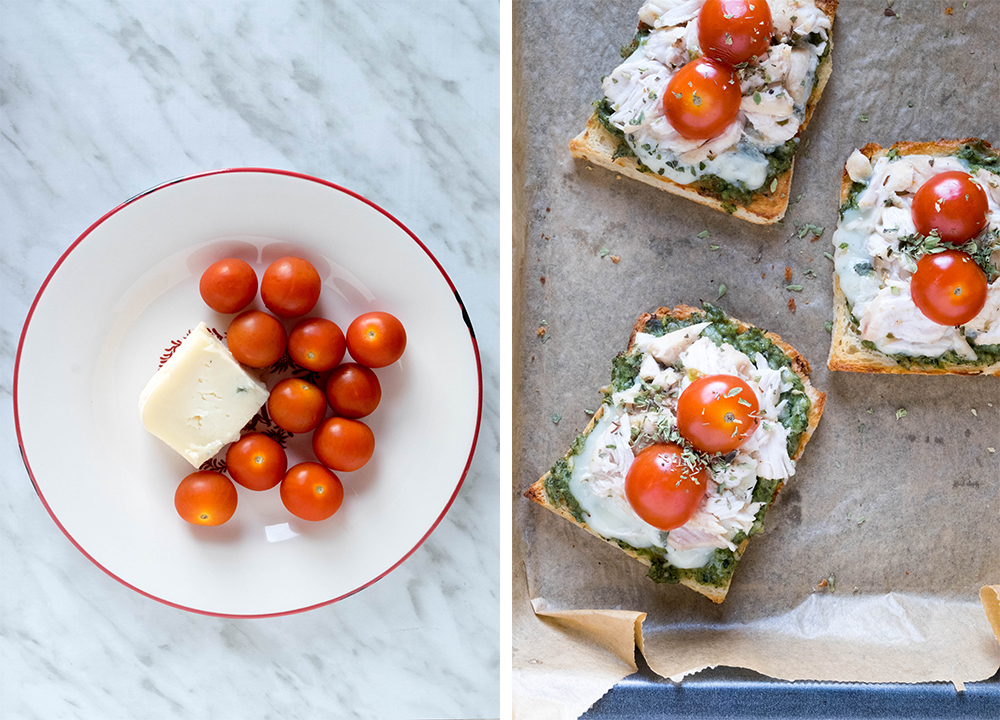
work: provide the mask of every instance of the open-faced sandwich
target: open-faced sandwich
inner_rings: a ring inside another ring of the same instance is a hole
[[[1000,154],[984,141],[969,138],[925,143],[900,142],[887,149],[871,143],[853,152],[847,161],[842,180],[840,221],[833,237],[835,270],[833,339],[828,363],[829,369],[862,372],[978,375],[1000,375],[1000,202]]]
[[[604,93],[584,131],[570,142],[571,154],[633,178],[760,225],[780,221],[787,209],[794,157],[801,133],[810,120],[832,69],[832,28],[838,0],[650,0],[640,7],[638,31],[632,43],[621,51],[625,61],[602,79]]]
[[[649,567],[648,576],[656,582],[682,583],[720,604],[725,598],[734,572],[751,536],[761,530],[766,512],[783,484],[795,473],[795,465],[821,417],[825,396],[809,383],[810,364],[777,336],[731,318],[708,304],[703,312],[685,305],[641,315],[635,326],[626,351],[614,358],[611,384],[603,389],[604,402],[566,455],[525,493],[527,497],[620,549]]]

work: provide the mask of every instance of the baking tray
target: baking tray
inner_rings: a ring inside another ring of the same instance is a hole
[[[703,671],[678,683],[659,677],[648,668],[640,654],[636,653],[638,671],[615,686],[588,711],[579,720],[624,720],[629,717],[656,720],[711,717],[717,720],[747,720],[762,718],[1000,718],[1000,671],[987,681],[966,684],[961,693],[950,683],[899,684],[830,683],[801,681],[789,682],[777,681],[747,670],[722,667]]]
[[[585,124],[589,104],[600,95],[599,77],[615,66],[618,46],[628,42],[640,0],[561,2],[523,0],[515,3],[514,193],[523,194],[522,215],[515,214],[515,233],[525,232],[527,244],[514,250],[515,540],[527,512],[518,493],[562,454],[586,423],[582,410],[598,406],[596,389],[606,382],[610,358],[623,347],[636,316],[658,305],[718,300],[729,314],[778,332],[813,363],[815,385],[837,397],[849,389],[859,400],[849,416],[830,409],[806,455],[803,476],[824,477],[841,471],[829,450],[839,437],[869,453],[872,462],[898,462],[908,451],[925,452],[924,445],[952,447],[983,427],[964,404],[944,433],[918,434],[898,422],[900,407],[910,406],[910,420],[958,397],[971,406],[1000,398],[1000,389],[992,379],[899,377],[888,380],[825,370],[829,339],[822,327],[832,316],[828,269],[823,258],[837,218],[840,170],[851,148],[873,142],[973,135],[1000,141],[1000,116],[983,99],[996,84],[994,27],[1000,25],[1000,3],[895,3],[896,17],[884,13],[888,3],[842,0],[835,28],[834,77],[804,138],[792,185],[793,201],[784,225],[766,228],[750,225],[570,158],[567,143]],[[855,703],[854,711],[892,693],[903,703],[927,703],[930,716],[967,711],[964,699],[983,691],[985,702],[997,705],[999,679],[966,684],[967,694],[956,695],[951,684],[881,685],[775,681],[747,670],[723,669],[699,672],[678,686],[653,674],[640,659],[640,672],[622,681],[592,709],[590,717],[626,717],[631,706],[644,718],[657,706],[679,717],[687,698],[700,693],[689,714],[699,714],[708,702],[740,712],[809,717],[780,704],[786,696],[790,707],[813,695]],[[895,52],[945,57],[956,64],[975,56],[969,70],[931,77],[866,52],[882,36]],[[753,551],[766,554],[765,543],[810,511],[795,487],[777,503],[772,526]],[[888,590],[921,593],[918,577],[879,577],[877,568],[860,583],[862,593]],[[902,433],[891,454],[874,441],[872,417]],[[578,354],[589,346],[570,335],[584,318],[586,338],[595,340],[601,362],[582,362]],[[651,260],[665,270],[661,293],[634,287],[636,274],[656,275]],[[569,298],[564,292],[580,274],[593,281],[593,297]],[[805,293],[786,292],[781,270],[790,265]],[[564,380],[558,387],[540,387],[534,379],[557,368]],[[585,221],[567,222],[567,204],[592,197],[593,205],[573,207]],[[809,223],[826,227],[815,243],[798,232]],[[680,274],[676,267],[699,255],[707,259],[693,271]],[[588,47],[581,63],[566,46]],[[866,83],[845,80],[850,72],[864,76]],[[568,526],[566,542],[580,537]],[[749,562],[740,572],[752,578]],[[845,543],[858,541],[845,530]],[[608,283],[622,284],[610,293]]]

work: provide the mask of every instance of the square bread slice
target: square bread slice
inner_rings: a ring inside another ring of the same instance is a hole
[[[869,373],[941,375],[949,374],[962,375],[985,375],[1000,376],[1000,361],[989,365],[974,365],[950,363],[924,364],[917,362],[902,363],[864,343],[856,326],[852,321],[847,299],[841,288],[838,274],[833,272],[834,315],[831,344],[827,365],[830,370]],[[932,142],[897,142],[887,149],[875,143],[868,144],[859,150],[871,162],[892,152],[902,155],[928,155],[934,157],[953,156],[965,146],[977,148],[996,154],[990,144],[977,138],[965,138],[956,140],[943,140]],[[840,197],[842,206],[849,201],[853,183],[846,165],[843,171]]]
[[[619,549],[629,556],[650,567],[650,577],[656,582],[677,582],[694,590],[716,603],[723,602],[729,590],[733,573],[749,542],[749,536],[743,539],[724,564],[722,582],[710,584],[699,580],[697,571],[691,572],[681,571],[678,577],[668,577],[661,572],[654,575],[657,565],[669,575],[672,567],[661,558],[654,560],[648,552],[639,551],[617,540],[604,537],[592,528],[579,513],[575,513],[564,496],[550,490],[547,481],[562,463],[572,463],[577,448],[582,447],[580,440],[590,435],[603,413],[603,403],[570,451],[524,493],[527,498]],[[723,320],[735,323],[739,335],[751,331],[769,340],[788,358],[788,365],[801,381],[809,403],[807,414],[807,426],[802,429],[792,460],[798,460],[817,426],[824,408],[825,394],[813,387],[809,378],[811,369],[807,361],[791,346],[774,333],[759,331],[750,324],[727,317],[716,309],[708,305],[704,311],[692,307],[681,305],[671,309],[661,308],[654,313],[641,315],[633,328],[625,355],[634,348],[636,334],[649,328],[663,325],[664,321],[675,320],[690,324],[698,322]],[[760,499],[764,504],[757,515],[758,525],[762,522],[767,509],[774,501],[783,483],[779,481],[768,481],[760,485],[767,496]],[[771,491],[769,486],[771,482],[776,483]],[[751,537],[757,529],[750,531]]]
[[[782,219],[788,207],[794,164],[794,156],[786,171],[760,189],[753,192],[751,202],[742,205],[725,199],[719,194],[706,187],[700,187],[697,181],[684,185],[641,168],[635,155],[622,156],[617,152],[620,142],[602,123],[595,111],[588,120],[583,131],[569,142],[569,147],[572,155],[630,178],[756,224],[773,224]],[[810,121],[833,69],[833,34],[831,29],[828,41],[831,47],[816,69],[815,83],[806,105],[805,115],[796,137],[800,137]],[[813,0],[816,7],[829,17],[832,27],[839,0]]]

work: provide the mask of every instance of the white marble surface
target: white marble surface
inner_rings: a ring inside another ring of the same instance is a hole
[[[498,321],[499,4],[496,0],[246,1],[0,0],[0,313],[0,392],[4,400],[0,489],[0,718],[426,718],[489,717],[499,715],[499,530]],[[474,463],[456,502],[437,530],[408,561],[375,585],[339,603],[302,614],[263,620],[220,619],[185,613],[140,596],[104,574],[71,545],[40,504],[20,460],[12,420],[12,377],[20,328],[39,285],[64,249],[101,214],[143,189],[177,176],[225,166],[277,167],[311,174],[351,188],[386,208],[418,235],[445,267],[466,303],[480,342],[484,374],[484,419]]]

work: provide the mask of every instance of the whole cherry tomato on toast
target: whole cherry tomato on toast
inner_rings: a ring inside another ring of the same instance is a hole
[[[935,231],[942,240],[959,245],[978,235],[987,226],[988,201],[985,191],[968,173],[959,171],[948,171],[934,175],[920,187],[914,195],[911,210],[913,220],[917,231],[926,237]]]
[[[755,432],[759,424],[759,402],[752,388],[738,376],[720,375],[703,376],[690,384],[679,396],[677,408],[677,426],[680,434],[698,450],[708,453],[728,453],[738,448]]]
[[[910,291],[913,302],[927,318],[941,325],[957,326],[966,324],[978,315],[985,305],[989,289],[985,273],[967,253],[955,250],[947,250],[942,252],[925,254],[917,263],[917,269],[911,279]]]
[[[772,17],[767,0],[706,0],[699,13],[698,22],[699,45],[704,55],[733,65],[754,60],[768,51],[773,33]]]
[[[718,136],[734,121],[739,111],[742,96],[740,84],[735,77],[732,67],[714,59],[702,57],[685,64],[671,79],[663,98],[664,113],[668,122],[679,134],[688,139],[705,140]]]
[[[637,454],[626,476],[625,483],[625,494],[630,505],[641,519],[660,530],[669,531],[684,525],[694,514],[700,505],[707,489],[708,475],[703,469],[689,467],[683,458],[683,449],[674,443],[659,443],[647,447]]]

